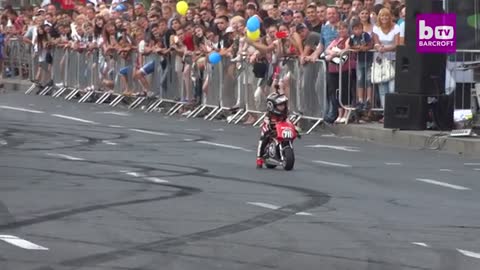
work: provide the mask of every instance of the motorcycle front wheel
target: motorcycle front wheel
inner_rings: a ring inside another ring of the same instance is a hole
[[[282,150],[284,151],[283,156],[284,154],[283,168],[288,171],[292,170],[294,166],[295,161],[295,157],[293,149],[289,147],[286,148]]]

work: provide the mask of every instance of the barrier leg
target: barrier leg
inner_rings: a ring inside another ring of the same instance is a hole
[[[79,101],[78,103],[83,103],[87,101],[89,97],[90,98],[93,95],[94,91],[88,91]]]
[[[203,105],[199,105],[201,106],[198,106],[188,114],[186,118],[190,118],[198,112],[196,111],[202,110],[206,107]]]
[[[32,86],[24,93],[28,95],[29,94],[35,89],[37,85],[35,84],[36,83],[32,84]]]
[[[66,87],[63,87],[61,88],[54,93],[52,97],[55,98],[57,98],[64,93],[67,89]]]
[[[159,107],[163,102],[163,100],[159,99],[161,100],[158,100],[151,104],[145,111],[146,112],[151,112]]]
[[[127,108],[129,109],[134,109],[136,108],[146,100],[146,98],[144,97],[140,97],[136,98],[132,104]]]
[[[53,86],[48,86],[44,88],[39,94],[39,95],[44,96],[53,89]]]
[[[323,122],[323,119],[320,119],[316,121],[315,124],[304,134],[308,134],[307,135],[311,133],[317,126]]]
[[[212,114],[213,115],[217,110],[220,110],[221,112],[221,107],[217,107],[213,109],[209,114],[204,117],[205,120],[208,120]]]
[[[109,105],[109,106],[114,107],[118,105],[125,97],[126,96],[120,95],[116,97]]]
[[[106,92],[94,103],[98,104],[102,104],[111,94],[107,92]]]
[[[79,91],[79,89],[74,89],[70,94],[66,96],[65,100],[71,100],[74,96],[75,98],[75,96]]]
[[[249,111],[245,111],[245,113],[243,109],[239,109],[229,120],[227,120],[228,125],[229,124],[233,122],[235,123],[234,120],[236,120],[239,115],[244,115]]]
[[[264,113],[253,125],[253,127],[255,127],[260,123],[262,122],[260,121],[264,121],[262,120],[266,117],[266,113]]]
[[[347,125],[349,122],[351,115],[353,111],[352,109],[347,109],[347,113],[346,120],[345,124]]]
[[[174,114],[182,108],[185,104],[182,103],[178,103],[172,107],[166,114],[170,116],[174,115]]]
[[[223,110],[223,108],[221,107],[208,119],[207,120],[211,121],[215,119],[215,117],[219,115]]]
[[[247,109],[234,123],[234,124],[238,124],[243,118],[244,120],[244,118],[249,112]]]

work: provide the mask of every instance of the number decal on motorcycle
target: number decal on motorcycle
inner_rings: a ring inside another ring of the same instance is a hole
[[[286,129],[282,131],[282,137],[286,139],[290,139],[293,138],[293,134],[292,130],[288,129]]]

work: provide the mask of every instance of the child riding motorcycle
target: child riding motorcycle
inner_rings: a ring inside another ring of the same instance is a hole
[[[279,92],[275,92],[270,94],[267,98],[267,113],[264,119],[263,123],[261,127],[261,134],[260,139],[258,143],[257,155],[256,162],[257,168],[262,168],[264,163],[264,159],[263,158],[266,145],[267,144],[272,131],[276,130],[275,127],[276,123],[285,121],[289,122],[288,115],[288,98],[283,94],[277,93]]]

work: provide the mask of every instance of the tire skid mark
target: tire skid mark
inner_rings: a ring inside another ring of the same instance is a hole
[[[196,176],[200,174],[208,173],[208,170],[202,168],[191,166],[187,166],[169,163],[163,163],[159,162],[155,163],[156,167],[137,164],[131,161],[117,162],[119,163],[114,162],[100,161],[102,162],[85,160],[86,161],[75,161],[78,163],[85,163],[93,165],[109,166],[123,168],[127,168],[132,171],[140,172],[146,174],[150,177],[169,177]],[[88,178],[97,179],[101,177],[108,180],[117,181],[137,183],[144,183],[146,182],[141,182],[129,180],[125,180],[117,177],[112,177],[108,175],[117,174],[117,172],[112,172],[96,174],[92,175],[88,174],[63,171],[51,169],[45,169],[25,167],[15,166],[0,166],[0,168],[5,168],[27,170],[31,170],[55,174],[60,174],[70,176],[86,177]],[[157,166],[177,167],[185,169],[189,169],[192,171],[185,171],[163,168]],[[156,171],[172,173],[168,175],[162,175],[152,174]],[[42,157],[43,160],[51,157]],[[61,160],[64,162],[70,162],[67,160]]]
[[[76,138],[81,138],[88,141],[84,143],[60,147],[19,149],[20,150],[40,151],[43,150],[68,149],[73,149],[77,147],[93,146],[99,144],[104,140],[123,140],[133,136],[126,131],[121,133],[108,131],[99,131],[98,128],[94,129],[76,129],[68,128],[72,131],[70,133],[64,132],[60,132],[40,131],[36,130],[32,131],[32,127],[39,128],[49,128],[45,125],[37,126],[32,125],[12,124],[23,128],[25,129],[13,128],[6,129],[3,134],[1,133],[0,138],[5,137],[12,137],[13,133],[25,133],[29,135],[33,134],[49,138],[60,135],[69,136]],[[187,143],[179,136],[189,136],[194,137],[189,142],[207,141],[212,139],[212,136],[202,135],[194,133],[182,132],[174,132],[168,131],[172,136],[173,140],[158,141],[158,139],[146,142],[144,141],[139,143],[149,143],[153,142],[158,144],[163,143]],[[80,131],[96,133],[104,135],[116,135],[116,137],[97,138],[90,136],[81,136],[76,134]],[[25,141],[14,143],[9,142],[9,149],[17,149],[19,145],[24,145]],[[150,148],[145,148],[144,150],[156,152],[158,150]],[[58,126],[52,124],[51,128],[57,128]],[[126,146],[133,146],[133,144],[123,144]],[[175,138],[181,138],[176,141]]]
[[[258,248],[277,251],[281,252],[292,253],[302,255],[306,255],[331,259],[331,258],[336,259],[355,262],[363,262],[371,264],[376,264],[380,265],[384,267],[383,269],[393,269],[389,267],[393,267],[400,266],[405,268],[423,270],[430,270],[431,268],[420,267],[406,264],[402,264],[398,265],[398,264],[382,260],[373,259],[369,258],[358,258],[338,255],[321,253],[312,251],[301,251],[293,249],[288,248],[274,247],[258,244],[251,244],[238,242],[234,241],[230,241],[231,244],[247,247]]]
[[[270,224],[294,215],[295,213],[322,206],[330,200],[330,196],[322,192],[303,188],[262,182],[234,177],[225,177],[207,173],[197,175],[198,177],[247,183],[272,187],[284,189],[300,193],[308,199],[303,202],[289,205],[244,220],[236,223],[226,225],[211,229],[181,236],[168,238],[155,241],[109,252],[101,253],[83,257],[66,260],[58,264],[63,266],[74,267],[92,266],[119,259],[123,259],[126,257],[134,256],[140,252],[161,252],[171,248],[183,246],[190,243],[238,233]]]
[[[202,190],[190,187],[186,187],[175,185],[169,185],[182,190],[176,192],[171,195],[165,196],[160,196],[151,198],[130,200],[122,201],[100,204],[91,205],[57,212],[34,218],[18,221],[11,222],[6,224],[0,225],[0,231],[3,230],[18,229],[18,228],[32,225],[51,221],[60,219],[71,216],[94,211],[101,210],[114,207],[147,203],[166,200],[171,199],[188,196],[192,195],[201,191]]]
[[[175,188],[181,190],[169,196],[161,196],[152,198],[137,200],[124,201],[100,204],[93,205],[59,211],[34,218],[20,221],[14,221],[1,225],[0,226],[0,231],[19,228],[60,219],[78,214],[120,206],[146,203],[171,199],[193,195],[202,191],[202,190],[194,187],[182,186],[169,183],[157,183],[149,181],[135,180],[125,179],[113,177],[101,177],[102,179],[120,182],[124,182],[136,184],[143,184]],[[131,164],[129,165],[137,169],[140,168],[146,171],[164,171],[177,174],[168,177],[196,174],[200,172],[205,172],[206,170],[198,168],[171,164],[167,163],[157,163],[163,165],[194,169],[196,171],[190,172],[183,172],[176,170],[156,168]],[[93,175],[60,171],[49,169],[40,169],[24,167],[0,166],[0,168],[4,167],[25,170],[37,171],[55,174],[60,174],[69,176],[84,177],[92,179],[99,179],[99,174]],[[47,210],[42,210],[43,212]]]

